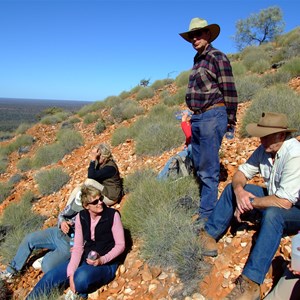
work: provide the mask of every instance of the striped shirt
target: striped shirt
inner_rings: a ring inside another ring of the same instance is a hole
[[[225,103],[228,117],[228,124],[232,124],[235,125],[236,121],[236,115],[238,100],[230,62],[225,54],[209,45],[201,55],[197,54],[194,58],[194,65],[190,74],[186,97],[186,105],[193,111],[200,110],[204,110],[213,105],[219,103]]]

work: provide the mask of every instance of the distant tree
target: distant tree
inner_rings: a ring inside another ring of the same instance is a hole
[[[283,20],[281,8],[275,6],[265,9],[261,10],[259,13],[250,15],[250,17],[244,20],[238,20],[236,24],[236,33],[233,38],[239,51],[248,46],[255,45],[261,45],[262,43],[271,41],[275,39],[279,35],[283,32],[285,25]]]
[[[53,106],[55,107],[50,107],[45,109],[38,114],[37,117],[39,120],[43,117],[49,115],[55,115],[56,113],[63,112],[64,110],[64,109],[57,107]]]
[[[144,79],[140,80],[140,85],[146,87],[149,85],[150,79]]]

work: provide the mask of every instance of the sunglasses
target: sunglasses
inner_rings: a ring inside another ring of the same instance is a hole
[[[207,32],[204,30],[195,30],[194,32],[190,32],[188,35],[189,39],[198,38],[200,38],[203,34],[203,33]]]
[[[101,197],[93,201],[88,203],[90,205],[96,205],[100,202],[103,202],[103,196],[101,196]]]

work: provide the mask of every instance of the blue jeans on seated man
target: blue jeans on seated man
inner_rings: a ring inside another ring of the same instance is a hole
[[[193,161],[195,171],[199,180],[199,194],[200,198],[199,217],[206,220],[215,207],[218,197],[218,189],[220,169],[219,151],[223,137],[226,134],[228,119],[225,107],[217,107],[200,114],[194,114],[191,119],[192,133],[192,138],[191,143],[192,147]]]
[[[88,293],[91,293],[113,280],[119,263],[108,264],[97,266],[90,265],[83,261],[79,266],[75,272],[74,276],[74,280],[76,291],[82,298],[87,299],[88,297]],[[50,295],[52,290],[56,288],[62,289],[60,288],[66,289],[69,285],[69,279],[67,276],[67,269],[69,262],[69,260],[51,270],[43,276],[34,288],[27,297],[26,300],[30,300],[37,299],[42,295]]]
[[[249,256],[242,273],[244,275],[253,281],[259,284],[263,283],[265,276],[271,266],[272,260],[279,246],[283,234],[296,234],[300,227],[300,208],[293,206],[292,208],[286,209],[275,207],[270,207],[261,211],[261,217],[260,230],[256,241]],[[225,233],[229,226],[233,217],[236,206],[236,198],[231,184],[228,184],[224,190],[216,206],[205,225],[205,229],[210,236],[217,240]],[[252,184],[247,184],[244,189],[258,197],[262,197],[267,195],[266,189]]]
[[[167,176],[169,169],[170,165],[173,159],[173,157],[171,157],[167,162],[164,167],[160,172],[157,177],[158,181],[159,180],[167,179],[169,177]],[[190,143],[187,148],[186,146],[182,151],[176,154],[183,158],[186,158],[187,156],[192,159],[192,148]]]
[[[47,229],[39,231],[34,232],[26,235],[19,247],[15,256],[12,260],[7,268],[7,272],[14,273],[22,270],[28,258],[31,254],[33,250],[38,249],[48,249],[50,250],[44,257],[42,261],[42,271],[45,273],[70,258],[70,254],[69,237],[56,227],[52,227]]]

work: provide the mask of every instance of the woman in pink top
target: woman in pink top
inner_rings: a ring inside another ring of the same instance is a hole
[[[48,272],[43,276],[26,299],[37,299],[42,295],[49,295],[54,288],[64,289],[70,285],[70,289],[65,299],[77,299],[82,298],[87,299],[89,293],[91,293],[108,283],[113,279],[119,262],[118,257],[122,254],[125,249],[125,243],[124,232],[119,213],[115,209],[107,207],[103,202],[103,197],[100,191],[91,186],[82,186],[81,190],[82,194],[81,198],[84,209],[76,217],[74,246],[72,250],[71,259]]]

